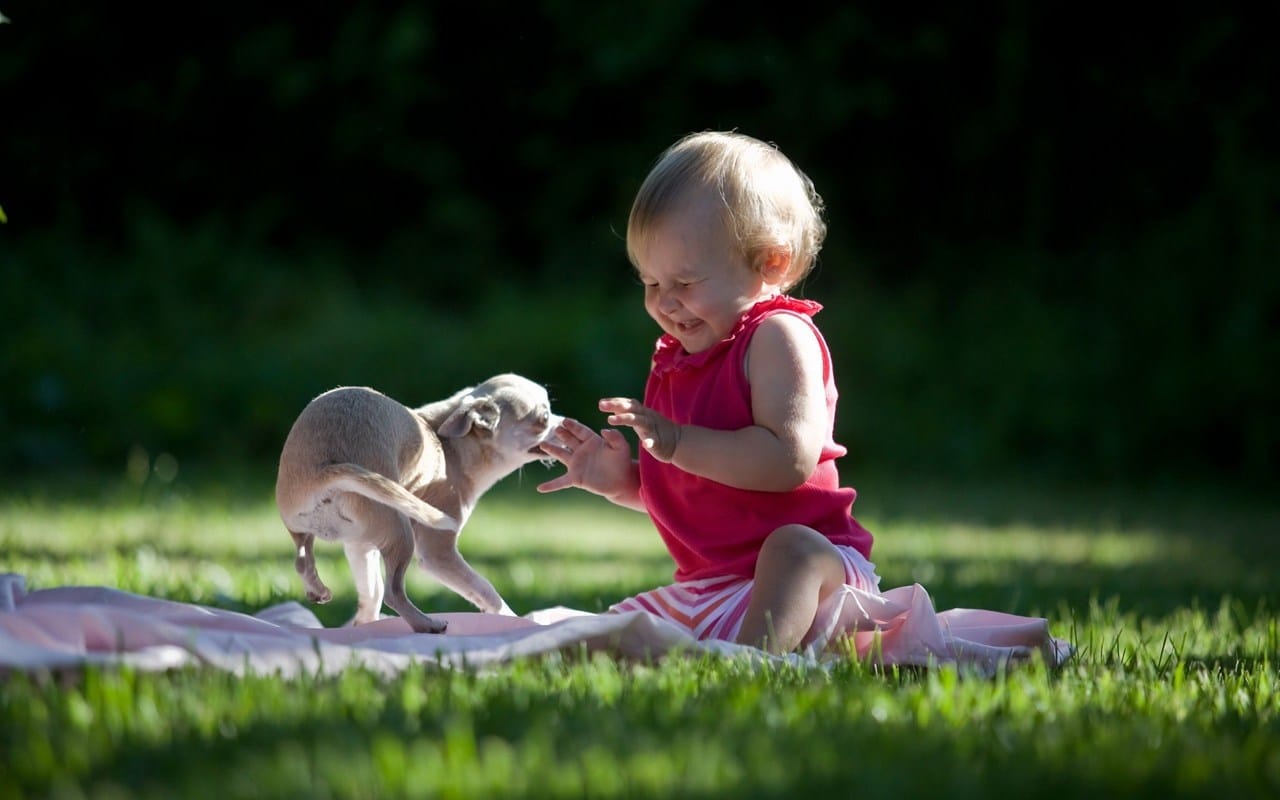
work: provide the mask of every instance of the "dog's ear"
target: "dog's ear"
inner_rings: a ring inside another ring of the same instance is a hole
[[[417,413],[424,417],[431,429],[438,429],[445,419],[458,408],[459,403],[473,391],[475,387],[467,387],[456,392],[448,398],[427,404],[417,409]]]
[[[462,399],[455,410],[440,424],[437,433],[444,438],[458,438],[468,435],[474,427],[491,434],[496,430],[500,417],[500,408],[492,399],[467,396]]]
[[[470,415],[473,426],[492,434],[496,432],[501,416],[501,411],[498,403],[488,397],[477,401],[470,411]]]

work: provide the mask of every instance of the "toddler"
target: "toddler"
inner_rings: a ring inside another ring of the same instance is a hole
[[[840,485],[835,460],[847,452],[832,439],[837,394],[829,351],[812,318],[822,306],[786,295],[813,267],[825,234],[821,201],[810,180],[773,146],[739,133],[706,132],[687,136],[665,151],[640,187],[627,224],[627,251],[643,285],[645,309],[661,329],[643,399],[609,398],[599,401],[609,425],[633,428],[641,442],[637,459],[617,427],[597,431],[569,418],[544,450],[567,468],[565,473],[537,487],[545,493],[575,486],[649,514],[675,562],[675,584],[640,594],[611,607],[612,611],[643,610],[684,626],[700,639],[719,638],[787,653],[809,642],[820,603],[844,584],[875,592],[880,581],[869,559],[872,537],[850,514],[856,491]]]

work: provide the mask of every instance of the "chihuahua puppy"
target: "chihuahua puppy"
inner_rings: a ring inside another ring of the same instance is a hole
[[[325,603],[333,596],[317,574],[313,552],[314,538],[342,542],[359,598],[354,625],[378,620],[384,599],[417,632],[440,633],[446,624],[421,612],[405,595],[405,576],[412,556],[431,575],[485,612],[514,614],[493,586],[464,560],[457,549],[457,538],[481,495],[502,478],[529,462],[549,459],[540,448],[563,420],[551,412],[545,388],[515,374],[502,374],[436,402],[413,410],[370,388],[343,387],[326,392],[309,403],[292,426],[281,452],[276,489],[277,509],[296,546],[295,567],[312,602]],[[385,562],[385,581],[378,561]]]

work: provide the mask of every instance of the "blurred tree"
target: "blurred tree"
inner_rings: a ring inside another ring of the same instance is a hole
[[[254,412],[236,409],[237,396],[297,397],[328,377],[308,343],[336,312],[370,332],[348,355],[363,362],[398,335],[369,321],[368,308],[411,328],[431,325],[405,309],[445,317],[436,333],[476,349],[476,324],[512,325],[522,304],[584,301],[606,316],[630,284],[620,239],[633,190],[660,150],[689,130],[732,127],[774,141],[814,178],[830,209],[831,237],[812,285],[828,306],[860,405],[843,432],[867,450],[942,469],[1044,463],[1101,474],[1180,467],[1273,477],[1280,468],[1276,386],[1280,186],[1273,9],[1240,3],[1144,8],[1001,3],[929,8],[888,4],[825,6],[807,13],[754,13],[713,3],[660,0],[640,8],[571,2],[435,4],[362,0],[336,8],[232,1],[156,18],[154,8],[9,3],[16,23],[0,26],[0,202],[12,219],[0,231],[0,305],[16,332],[4,345],[0,379],[21,389],[0,413],[0,450],[8,466],[114,458],[136,440],[157,439],[198,453],[214,446],[197,421],[218,412],[245,426],[245,454],[262,455],[288,404],[257,401]],[[590,318],[572,317],[581,328],[534,340],[552,353],[524,355],[579,393],[597,388],[574,374],[587,362],[602,376],[612,347],[642,362],[652,331],[625,321],[626,346]],[[277,372],[242,365],[245,350],[270,353]],[[111,408],[102,430],[82,422],[95,401]],[[400,349],[377,378],[413,355]],[[588,330],[603,331],[600,342],[574,342]]]

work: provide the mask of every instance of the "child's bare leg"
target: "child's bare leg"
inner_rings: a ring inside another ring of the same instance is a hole
[[[752,596],[737,639],[739,643],[762,647],[774,653],[789,652],[797,648],[814,621],[819,604],[845,581],[844,563],[837,549],[825,536],[806,526],[788,525],[775,530],[764,542],[757,562]]]

